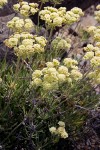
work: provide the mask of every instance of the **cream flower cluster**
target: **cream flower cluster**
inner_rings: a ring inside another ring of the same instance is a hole
[[[70,25],[78,21],[79,21],[80,17],[84,15],[85,14],[81,11],[83,10],[77,7],[75,7],[69,11],[67,11],[64,19],[64,23]]]
[[[49,28],[50,27],[54,27],[52,28],[56,27],[60,27],[64,24],[69,24],[69,25],[79,20],[80,18],[81,15],[82,17],[83,13],[81,9],[76,7],[72,9],[70,10],[72,11],[67,11],[66,13],[66,8],[64,7],[60,7],[59,9],[53,8],[55,7],[51,7],[47,6],[49,7],[44,7],[44,10],[41,10],[39,13],[40,18],[45,21]]]
[[[100,56],[94,56],[90,61],[92,67],[100,67]],[[100,53],[99,52],[99,54],[100,54]]]
[[[0,0],[0,8],[1,8],[6,4],[7,4],[8,1],[6,0]]]
[[[100,42],[100,26],[95,27],[97,26],[90,26],[87,30],[87,32],[91,34],[91,35],[94,39],[96,42]]]
[[[57,59],[53,59],[53,62],[47,62],[46,65],[48,67],[46,67],[41,70],[35,70],[32,75],[32,79],[31,84],[34,88],[41,87],[45,92],[45,90],[47,91],[51,91],[56,90],[64,83],[70,83],[70,84],[82,78],[82,75],[78,69],[78,67],[76,65],[78,64],[77,61],[74,60],[70,58],[65,58],[63,63],[65,64],[63,65],[61,65],[59,61]]]
[[[23,59],[27,58],[31,57],[31,56],[35,54],[33,53],[39,53],[44,52],[44,47],[45,47],[47,42],[45,38],[41,36],[40,37],[36,36],[34,36],[31,34],[27,32],[23,32],[21,33],[16,33],[13,35],[11,35],[9,39],[7,39],[4,41],[5,45],[9,47],[10,48],[14,48],[14,51],[17,56],[20,57],[25,58]]]
[[[51,43],[52,48],[55,50],[65,50],[70,48],[71,46],[71,40],[69,38],[65,39],[63,39],[60,37],[56,37]]]
[[[94,39],[95,43],[94,42],[95,46],[91,45],[93,44],[88,44],[87,47],[84,48],[84,50],[88,53],[85,54],[84,59],[88,60],[89,58],[90,62],[90,63],[93,68],[98,67],[100,66],[100,26],[94,27],[96,26],[90,26],[87,31],[91,34]],[[100,5],[99,6],[100,8]]]
[[[84,59],[87,60],[91,61],[90,62],[90,64],[93,69],[93,71],[91,71],[88,75],[88,76],[94,83],[99,84],[100,84],[100,68],[99,70],[100,64],[100,42],[95,43],[95,46],[91,45],[93,44],[88,44],[87,47],[84,48],[84,49],[86,52],[85,56],[84,54]]]
[[[88,75],[88,77],[92,80],[94,84],[100,84],[100,68],[99,68],[95,69],[95,70],[90,72]]]
[[[87,47],[84,48],[84,49],[86,52],[85,56],[84,54],[84,59],[89,60],[90,60],[90,63],[92,67],[96,67],[100,66],[100,47],[97,46],[98,45],[100,44],[96,43],[96,46],[94,46],[92,44],[88,44]]]
[[[97,11],[95,11],[95,19],[98,21],[100,21],[100,4],[98,5],[97,5],[96,9],[97,7]]]
[[[58,128],[54,127],[49,128],[49,132],[50,130],[51,134],[54,134],[60,136],[60,137],[66,139],[64,138],[68,138],[68,134],[65,129],[65,123],[61,121],[58,122],[59,127]]]
[[[26,17],[32,15],[30,14],[34,15],[38,10],[38,4],[36,3],[30,3],[23,1],[18,3],[14,5],[13,4],[13,8],[17,13],[18,11],[21,15],[26,16]]]
[[[87,47],[84,48],[84,49],[86,52],[85,56],[84,54],[84,59],[89,60],[90,62],[90,66],[92,67],[93,71],[91,71],[88,75],[88,76],[92,81],[94,84],[100,84],[100,68],[99,70],[100,64],[100,26],[90,26],[87,30],[87,32],[89,32],[93,38],[94,40],[94,45],[96,46],[91,45],[93,44],[88,44]],[[98,17],[95,19],[100,20],[100,16],[97,15],[96,17]],[[98,4],[97,9],[100,9],[100,5],[99,6]],[[98,12],[95,13],[98,14]],[[100,11],[99,12],[100,14]]]
[[[14,17],[12,20],[7,23],[7,27],[11,28],[12,30],[16,32],[16,31],[19,32],[25,31],[29,31],[33,28],[31,27],[34,27],[32,20],[28,18],[26,19],[21,19],[18,17]]]

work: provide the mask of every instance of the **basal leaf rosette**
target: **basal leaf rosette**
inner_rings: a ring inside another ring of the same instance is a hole
[[[14,32],[18,32],[29,31],[34,27],[34,25],[31,19],[27,18],[28,19],[20,19],[19,17],[15,17],[7,23],[7,27],[8,27],[14,31]]]
[[[31,87],[32,85],[33,87],[33,88],[37,89],[39,87],[44,91],[48,91],[48,92],[57,90],[64,84],[69,84],[71,85],[75,83],[76,81],[81,79],[82,78],[82,74],[79,70],[77,66],[78,62],[77,61],[70,58],[65,58],[62,65],[57,59],[53,59],[53,61],[52,62],[48,62],[46,63],[46,67],[41,70],[35,70],[32,75]]]
[[[6,5],[8,1],[6,0],[0,0],[0,8],[1,8],[5,5]]]
[[[38,4],[36,3],[29,3],[25,1],[23,1],[18,3],[14,5],[13,4],[13,9],[17,12],[24,16],[25,17],[32,15],[33,15],[38,12],[39,8],[38,10]]]
[[[21,33],[16,33],[10,36],[8,40],[7,38],[4,42],[7,47],[12,48],[14,49],[15,55],[16,55],[21,58],[25,59],[31,57],[36,53],[40,53],[44,52],[44,51],[47,41],[44,37],[40,36],[41,37],[35,36],[37,35],[34,36],[31,34],[27,32],[23,32]]]
[[[61,7],[58,9],[53,7],[47,6],[49,7],[44,7],[44,10],[41,10],[39,13],[40,18],[45,21],[46,25],[50,28],[53,27],[51,28],[60,27],[63,25],[67,25],[65,24],[69,25],[73,24],[75,22],[79,21],[80,17],[83,16],[83,13],[81,9],[76,7],[70,10],[71,11],[66,11],[66,7]]]

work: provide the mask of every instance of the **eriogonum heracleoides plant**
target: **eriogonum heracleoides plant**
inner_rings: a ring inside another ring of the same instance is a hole
[[[27,61],[20,61],[18,67],[16,62],[10,66],[0,63],[1,70],[0,73],[0,122],[2,122],[0,128],[0,139],[3,139],[0,144],[5,145],[5,149],[9,147],[9,149],[20,149],[24,148],[26,149],[30,149],[30,144],[33,149],[45,149],[43,150],[52,149],[56,149],[55,145],[62,137],[63,139],[70,138],[74,138],[80,130],[80,127],[84,124],[87,114],[87,112],[91,112],[91,108],[93,108],[98,100],[98,96],[95,91],[94,86],[95,84],[97,86],[100,81],[100,71],[99,67],[100,63],[100,27],[93,26],[88,28],[88,32],[90,32],[94,39],[94,44],[88,44],[84,49],[85,53],[84,57],[85,61],[90,62],[90,67],[88,71],[84,73],[80,64],[78,60],[70,58],[68,54],[65,59],[61,59],[63,51],[69,52],[71,45],[71,40],[68,38],[64,38],[60,37],[52,38],[52,33],[48,38],[45,33],[44,36],[34,35],[30,32],[34,27],[33,23],[29,18],[29,16],[38,12],[38,4],[34,3],[29,3],[23,1],[13,6],[14,10],[22,15],[22,20],[18,17],[14,17],[11,21],[8,22],[7,26],[13,30],[13,34],[4,41],[5,45],[10,48],[13,48],[15,54],[19,58]],[[46,29],[54,29],[57,27],[61,27],[65,25],[69,26],[75,22],[79,21],[80,17],[84,14],[80,8],[74,8],[69,11],[64,7],[57,8],[48,6],[39,12],[40,18],[45,21]],[[35,57],[37,53],[43,53],[43,58]],[[53,0],[53,3],[57,4],[61,0]],[[41,0],[42,4],[49,0]],[[29,63],[28,65],[27,60]]]

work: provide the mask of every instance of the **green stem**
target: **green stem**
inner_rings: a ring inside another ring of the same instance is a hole
[[[36,30],[37,35],[39,31],[40,20],[39,17],[39,12],[41,11],[43,4],[42,2],[41,2],[38,14],[38,22]]]
[[[19,71],[20,62],[20,58],[18,58],[16,66],[15,75],[15,79],[17,79]]]
[[[52,37],[53,31],[54,28],[52,27],[50,31],[50,36],[49,34],[48,42],[50,42]]]

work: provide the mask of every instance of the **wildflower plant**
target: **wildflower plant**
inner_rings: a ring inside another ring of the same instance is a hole
[[[46,150],[57,149],[56,143],[60,142],[61,138],[69,140],[74,140],[78,137],[78,133],[80,133],[87,116],[91,111],[92,109],[96,109],[99,99],[99,94],[96,93],[96,88],[98,88],[100,81],[100,26],[95,26],[89,27],[87,30],[93,39],[93,44],[88,44],[84,49],[85,53],[82,59],[87,62],[87,60],[89,65],[85,68],[89,70],[84,70],[80,64],[81,60],[78,60],[75,56],[75,58],[70,57],[69,52],[71,49],[71,39],[67,37],[63,38],[60,36],[54,37],[52,31],[57,28],[61,27],[65,25],[68,27],[74,23],[79,21],[80,17],[85,13],[79,8],[74,8],[69,11],[64,7],[57,8],[48,6],[38,12],[38,5],[37,3],[30,3],[22,1],[13,6],[14,10],[22,15],[21,19],[20,17],[15,17],[6,24],[11,31],[6,40],[3,41],[6,46],[8,51],[14,51],[15,56],[17,57],[17,61],[15,61],[10,64],[6,63],[6,55],[2,62],[0,62],[0,131],[0,146],[4,149],[30,149],[30,147],[35,150],[40,149]],[[44,20],[44,26],[46,31],[43,36],[39,36],[40,29],[37,33],[39,23],[35,24],[32,21],[29,16],[36,13],[38,13],[38,19]],[[61,58],[64,52],[68,53],[65,58]],[[53,3],[58,4],[61,0],[54,0]],[[41,3],[45,3],[49,0],[41,0]],[[36,30],[35,34],[32,33],[32,29]]]

